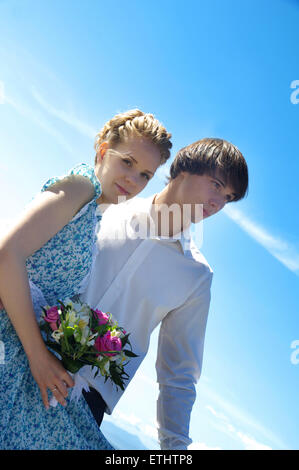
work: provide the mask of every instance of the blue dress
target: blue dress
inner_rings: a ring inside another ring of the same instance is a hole
[[[77,401],[68,399],[66,408],[59,404],[46,410],[42,400],[40,390],[31,373],[27,357],[21,343],[5,310],[0,310],[0,344],[4,353],[0,361],[0,449],[27,450],[114,450],[100,430],[83,396]],[[88,178],[94,185],[94,198],[77,213],[74,218],[42,247],[26,260],[26,264],[35,314],[39,321],[41,306],[57,304],[57,299],[65,299],[84,291],[96,253],[96,233],[101,216],[96,214],[97,200],[101,193],[101,186],[92,167],[86,164],[78,164],[66,176],[52,178],[46,182],[41,191],[45,191],[52,185],[66,177],[78,174]]]

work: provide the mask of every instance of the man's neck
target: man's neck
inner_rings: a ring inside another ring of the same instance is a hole
[[[159,193],[154,197],[151,215],[157,228],[158,236],[162,236],[171,237],[177,235],[191,225],[183,222],[183,212],[181,206],[175,202],[175,196],[172,192],[172,187],[168,184],[163,191]]]

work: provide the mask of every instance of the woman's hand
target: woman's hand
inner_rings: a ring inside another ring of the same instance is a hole
[[[56,399],[61,405],[66,406],[65,398],[67,397],[68,393],[67,387],[74,387],[74,381],[62,365],[61,361],[46,348],[41,353],[29,358],[30,367],[32,374],[40,389],[43,402],[47,410],[49,407],[49,403],[47,389],[49,389]]]

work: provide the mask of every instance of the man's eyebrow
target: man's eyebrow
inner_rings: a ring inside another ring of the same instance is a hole
[[[225,186],[224,182],[217,177],[215,176],[212,177],[219,182],[224,188]]]
[[[136,164],[138,163],[136,159],[132,156],[130,152],[124,152],[124,154],[129,156]],[[149,173],[153,175],[154,173],[152,171],[148,170],[144,170],[144,171]]]

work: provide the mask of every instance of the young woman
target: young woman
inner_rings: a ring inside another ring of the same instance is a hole
[[[66,176],[52,178],[44,184],[39,195],[33,200],[17,223],[0,241],[0,297],[4,307],[0,312],[0,340],[4,343],[5,353],[4,364],[0,364],[0,449],[112,449],[100,431],[83,397],[76,403],[68,399],[68,388],[73,386],[74,382],[61,363],[46,347],[40,332],[37,321],[41,312],[41,306],[52,305],[59,299],[69,298],[81,292],[86,285],[96,251],[95,237],[101,217],[98,210],[110,204],[117,204],[119,196],[131,199],[143,189],[158,167],[169,158],[171,145],[170,136],[162,125],[150,114],[146,114],[138,110],[132,110],[115,116],[103,128],[96,138],[96,155],[94,168],[86,164],[76,165]],[[48,389],[62,406],[54,408],[49,407]]]

